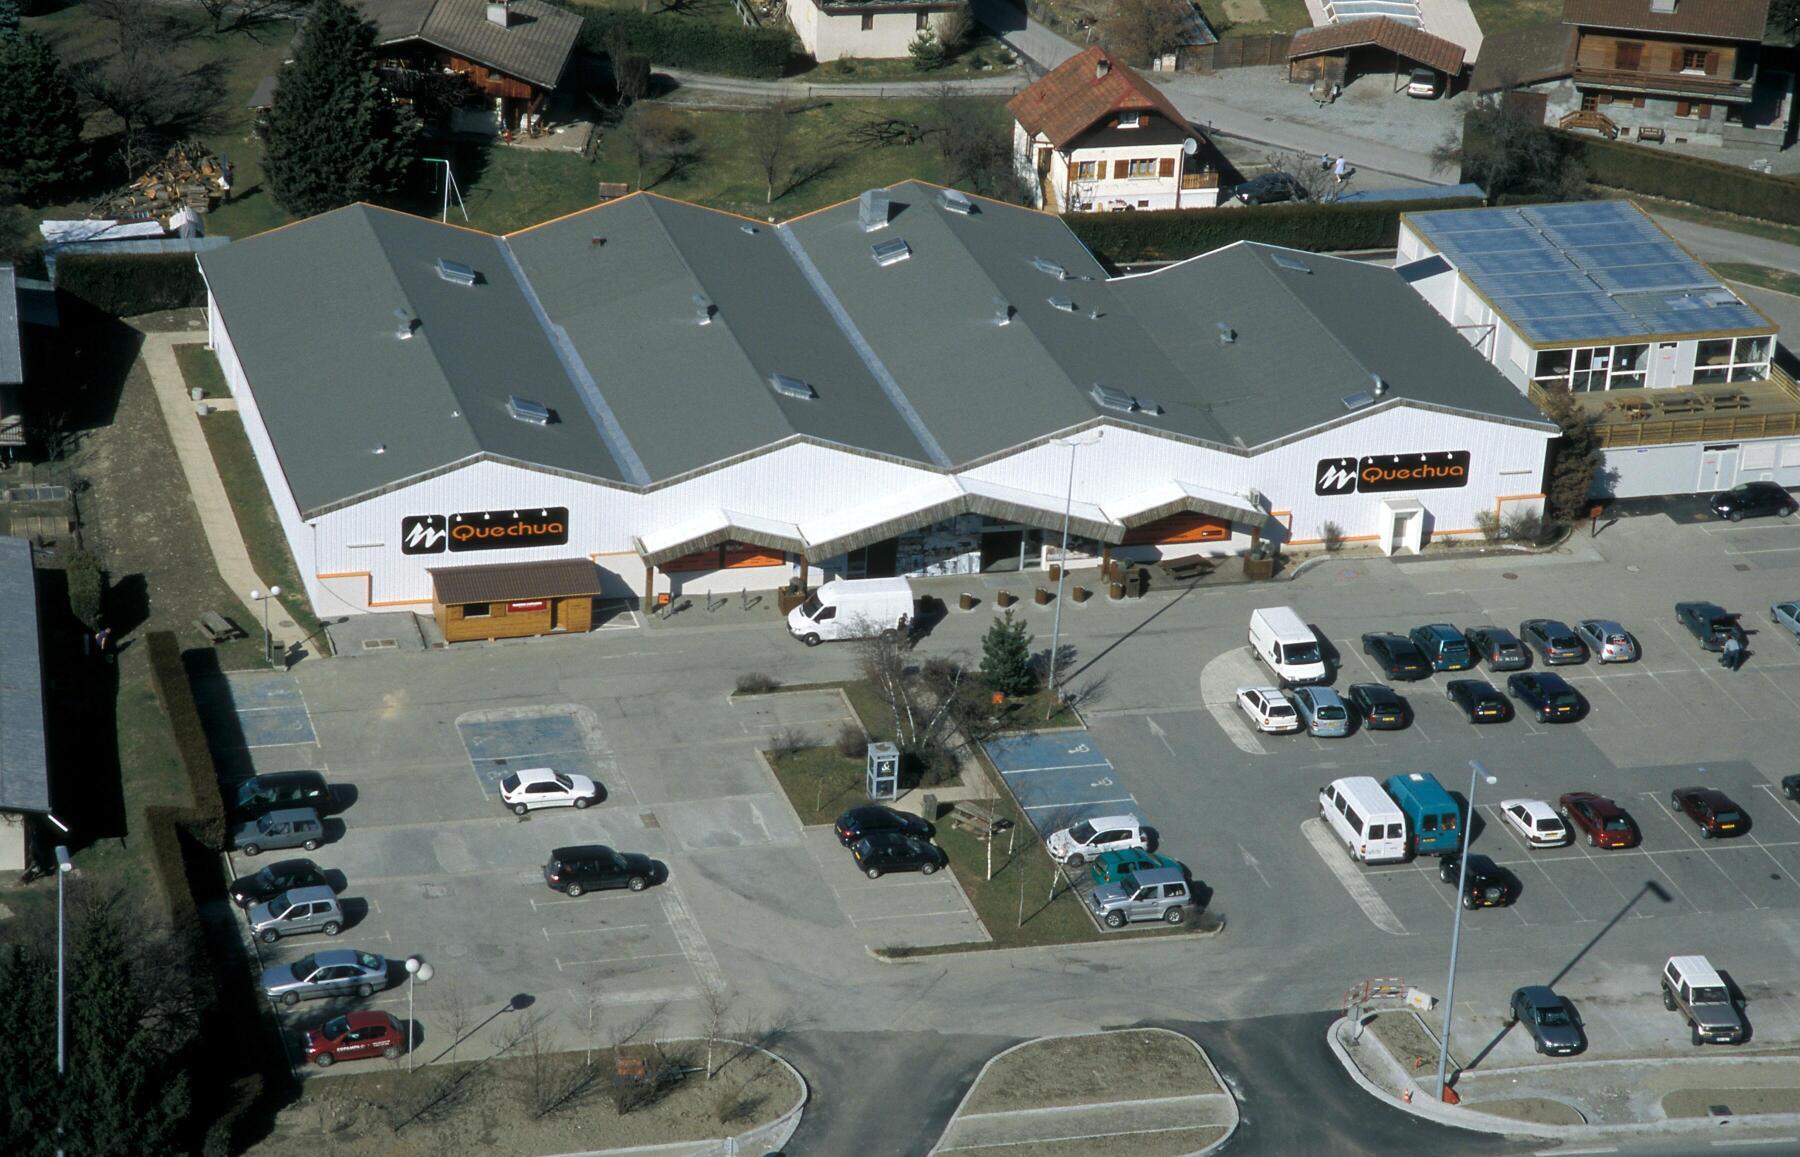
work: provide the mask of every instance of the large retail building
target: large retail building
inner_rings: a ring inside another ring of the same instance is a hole
[[[1482,516],[1538,507],[1551,423],[1390,268],[1244,243],[1143,275],[1112,277],[1057,217],[909,182],[777,226],[640,193],[501,238],[358,204],[204,254],[211,336],[310,595],[322,615],[443,604],[454,585],[466,614],[487,614],[478,564],[509,563],[494,596],[555,617],[517,565],[591,560],[601,596],[781,586],[833,577],[1037,569],[1054,557],[1067,512],[1073,562],[1243,551],[1256,539],[1306,547],[1328,534],[1415,549],[1423,537],[1475,533]]]

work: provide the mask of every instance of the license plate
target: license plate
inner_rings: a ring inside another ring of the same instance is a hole
[[[1737,825],[1729,823],[1719,825],[1719,830],[1733,830]]]

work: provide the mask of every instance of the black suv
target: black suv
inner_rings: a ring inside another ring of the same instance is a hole
[[[1480,907],[1505,906],[1511,904],[1518,890],[1516,878],[1485,855],[1471,852],[1467,857],[1468,863],[1464,893],[1460,900],[1464,907],[1471,910]],[[1457,885],[1463,856],[1454,853],[1441,857],[1439,869],[1440,880],[1453,886]]]
[[[623,854],[603,845],[581,845],[554,849],[544,869],[546,884],[554,890],[575,898],[590,890],[626,888],[634,892],[643,890],[656,878],[657,866],[649,857],[639,854]]]
[[[1424,679],[1432,675],[1432,665],[1422,650],[1405,635],[1376,632],[1363,635],[1361,640],[1364,651],[1385,677],[1391,680],[1408,681]]]
[[[1747,644],[1747,636],[1740,622],[1740,616],[1712,603],[1695,601],[1677,603],[1675,609],[1678,620],[1699,642],[1704,651],[1721,651],[1728,639],[1735,637],[1741,646]]]
[[[226,788],[229,809],[235,818],[249,819],[277,810],[308,807],[324,815],[334,809],[333,794],[323,775],[317,771],[301,770],[256,775]]]
[[[327,879],[313,861],[303,858],[273,862],[255,873],[233,881],[229,889],[232,900],[238,907],[246,909],[270,899],[289,889],[323,886],[329,886]]]
[[[1512,632],[1498,626],[1484,625],[1468,629],[1465,633],[1465,638],[1472,650],[1488,663],[1492,671],[1508,671],[1528,668],[1531,663],[1530,653]]]
[[[1286,172],[1272,171],[1260,175],[1235,187],[1231,195],[1249,204],[1268,204],[1289,201],[1303,201],[1309,199],[1306,191],[1296,178]]]
[[[1749,516],[1772,514],[1785,518],[1793,515],[1797,506],[1795,499],[1781,485],[1768,481],[1743,482],[1731,489],[1714,495],[1709,504],[1711,510],[1717,515],[1735,522]]]

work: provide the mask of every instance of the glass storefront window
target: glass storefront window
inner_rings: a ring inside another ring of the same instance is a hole
[[[1696,352],[1696,368],[1720,366],[1727,366],[1732,362],[1732,339],[1713,339],[1698,342]],[[1696,381],[1700,380],[1697,372]]]

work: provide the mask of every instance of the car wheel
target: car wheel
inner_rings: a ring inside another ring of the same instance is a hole
[[[577,809],[584,809],[589,806],[591,801],[589,797],[577,797],[573,802],[573,806]]]
[[[1126,922],[1125,916],[1121,913],[1117,912],[1111,912],[1106,915],[1104,919],[1107,926],[1115,929],[1123,927]]]
[[[922,875],[929,875],[935,873],[938,869],[939,865],[934,862],[925,862],[920,869]]]
[[[357,985],[355,992],[359,997],[366,998],[372,996],[374,989],[370,983],[364,982]]]
[[[803,636],[801,640],[806,646],[811,647],[817,646],[821,641],[820,636],[815,633],[809,633]]]
[[[1064,861],[1066,866],[1077,868],[1086,863],[1086,857],[1081,853],[1075,852],[1069,854]]]
[[[569,897],[574,898],[579,897],[584,894],[585,888],[578,883],[570,883],[566,889],[566,893]]]
[[[271,928],[260,932],[259,937],[262,942],[272,944],[278,941],[280,934],[277,930]]]
[[[252,843],[246,845],[241,849],[246,856],[253,857],[259,855],[261,850],[259,845]]]
[[[1704,1039],[1697,1025],[1690,1025],[1690,1036],[1692,1044],[1696,1046],[1704,1046]]]
[[[1476,906],[1471,896],[1465,895],[1462,899],[1462,905],[1467,910],[1475,910]]]
[[[335,937],[341,932],[341,924],[335,921],[325,923],[322,928],[323,933],[329,937]]]
[[[1185,919],[1185,914],[1183,908],[1171,908],[1164,916],[1165,922],[1171,925],[1178,925],[1183,923]]]
[[[1729,520],[1733,522],[1741,522],[1744,517],[1743,513],[1740,511],[1733,511],[1728,516]]]
[[[1702,826],[1700,832],[1702,839],[1713,839],[1715,834],[1712,829]]]
[[[1777,511],[1777,516],[1783,518],[1789,518],[1794,512],[1794,507],[1788,506],[1784,506]]]
[[[335,1062],[335,1057],[329,1053],[322,1053],[315,1058],[315,1064],[319,1067],[324,1068],[329,1067]]]
[[[392,1060],[396,1059],[401,1055],[399,1047],[390,1045],[383,1049],[382,1054],[384,1059]]]
[[[1670,806],[1672,810],[1679,812],[1681,807],[1680,803],[1678,798],[1672,795],[1670,799]]]
[[[627,883],[628,890],[635,892],[640,892],[646,889],[647,883],[646,878],[639,876],[632,876]]]
[[[1594,833],[1590,832],[1587,835],[1587,843],[1592,847],[1598,847],[1598,842],[1597,838]]]
[[[1677,1004],[1671,992],[1665,987],[1661,991],[1663,1003],[1666,1010],[1674,1011],[1677,1007]]]
[[[528,806],[522,803],[512,805],[511,809],[516,816],[525,816],[528,812]]]
[[[286,1005],[291,1007],[297,1004],[299,1000],[298,993],[290,991],[282,995],[282,1002]]]
[[[867,877],[872,880],[880,878],[883,873],[881,869],[876,867],[870,867],[864,870]]]
[[[316,839],[309,839],[302,845],[305,850],[310,851],[316,850],[319,846],[319,841]]]

